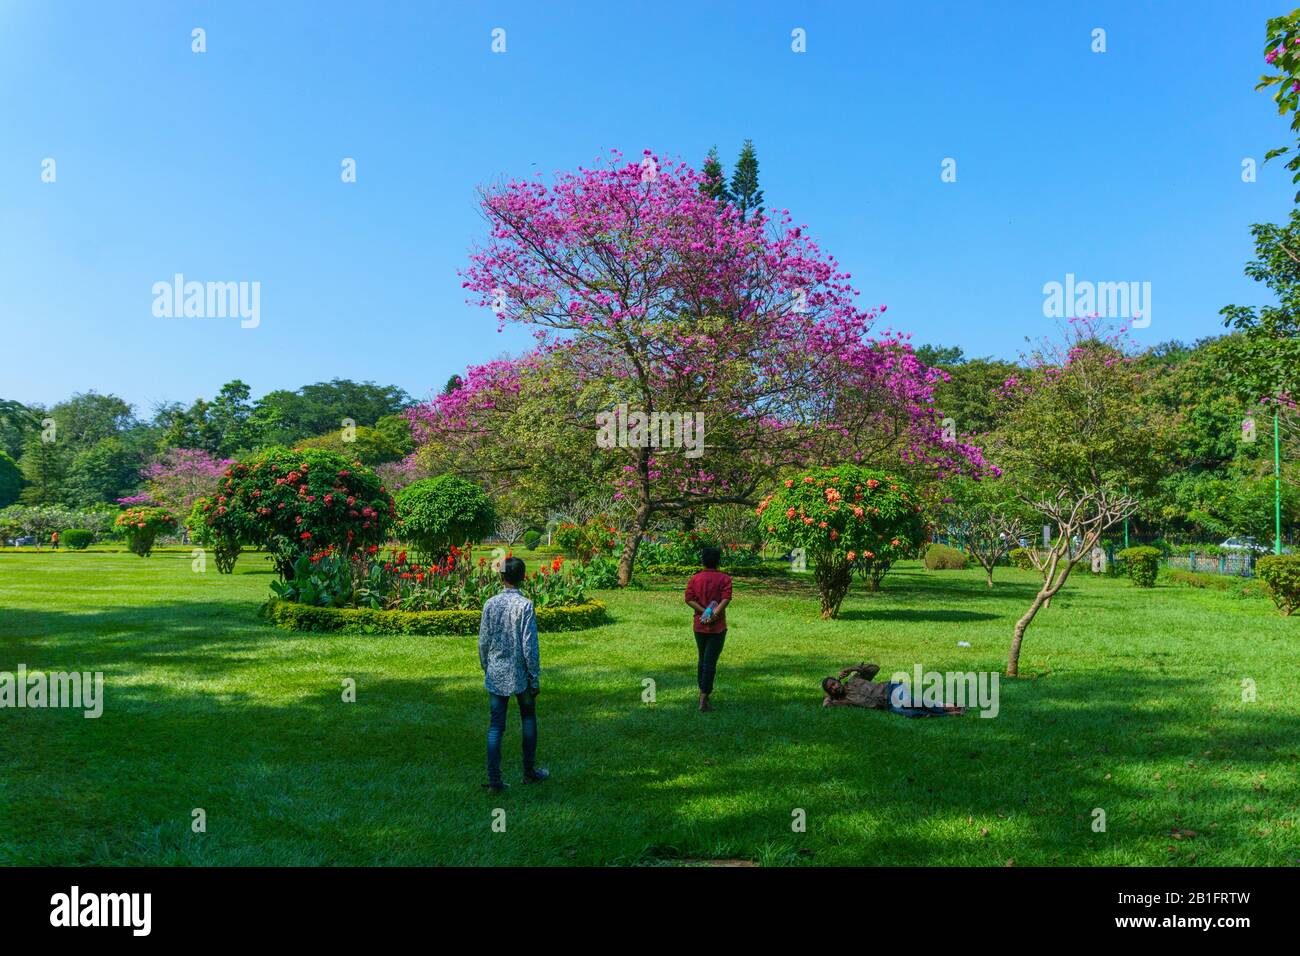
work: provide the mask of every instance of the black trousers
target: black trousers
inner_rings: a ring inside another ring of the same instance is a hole
[[[717,663],[724,645],[726,634],[726,629],[716,634],[702,634],[697,632],[694,634],[698,650],[697,681],[699,689],[703,694],[712,694]]]

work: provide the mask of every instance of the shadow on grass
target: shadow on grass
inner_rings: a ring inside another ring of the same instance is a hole
[[[1242,805],[1269,801],[1281,760],[1295,760],[1300,718],[1236,707],[1212,681],[1137,673],[1061,673],[1036,681],[1003,682],[1000,717],[909,720],[883,712],[820,708],[819,678],[846,663],[779,651],[721,664],[715,714],[694,712],[693,665],[619,667],[594,665],[548,670],[539,704],[543,760],[556,774],[546,785],[491,798],[480,795],[487,705],[469,637],[465,643],[465,673],[394,678],[363,635],[336,635],[326,639],[351,643],[359,704],[342,703],[336,669],[309,656],[266,659],[266,681],[295,678],[292,694],[266,685],[213,694],[200,682],[140,679],[111,686],[105,721],[86,721],[49,711],[12,724],[11,750],[23,764],[5,798],[19,824],[4,855],[16,861],[68,862],[100,845],[101,862],[603,863],[730,855],[784,862],[923,864],[961,852],[970,863],[1081,861],[1121,843],[1147,855],[1177,827],[1197,831],[1202,863],[1251,840]],[[0,630],[0,651],[50,637],[69,666],[127,675],[142,664],[176,665],[207,679],[269,643],[324,639],[263,628],[246,602],[191,602],[94,614],[6,611]],[[132,844],[129,821],[158,820],[198,792],[243,829],[203,848],[190,841],[185,817],[165,823],[157,847]],[[61,851],[38,849],[54,819],[44,800],[84,784],[93,808],[109,792],[119,802]],[[529,836],[512,842],[496,840],[482,820],[497,805],[513,807],[512,828]],[[507,765],[517,774],[518,716],[512,703],[506,742]],[[1090,813],[1100,806],[1110,814],[1110,834],[1092,833]],[[791,807],[808,811],[808,834],[790,833]],[[657,704],[640,699],[646,675],[659,685]]]

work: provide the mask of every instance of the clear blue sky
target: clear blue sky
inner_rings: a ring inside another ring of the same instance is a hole
[[[527,345],[530,338],[465,305],[456,272],[483,226],[473,207],[476,184],[585,164],[612,147],[698,160],[715,143],[729,166],[745,137],[755,140],[768,206],[788,207],[850,269],[866,303],[887,303],[889,324],[921,341],[960,345],[969,354],[1014,357],[1026,337],[1044,333],[1042,285],[1073,271],[1080,279],[1152,282],[1151,327],[1135,334],[1141,343],[1217,333],[1219,307],[1260,296],[1240,270],[1250,253],[1249,224],[1284,219],[1292,203],[1289,175],[1276,161],[1245,185],[1240,163],[1288,140],[1267,94],[1255,92],[1266,19],[1290,8],[1286,2],[816,2],[496,3],[80,2],[8,0],[0,5],[0,397],[48,403],[89,388],[122,395],[146,413],[154,400],[192,400],[239,376],[260,393],[339,376],[399,385],[419,397],[463,367]],[[190,279],[260,281],[261,326],[242,330],[236,320],[154,318],[152,284],[180,272]],[[358,183],[340,183],[342,158],[357,159]],[[790,52],[792,28],[807,30],[807,54]],[[958,182],[939,181],[943,158],[957,159]],[[192,28],[206,29],[208,53],[191,53]],[[1090,52],[1092,28],[1107,30],[1107,53]],[[490,52],[492,28],[507,30],[505,55]],[[41,183],[41,161],[57,160],[57,183]]]

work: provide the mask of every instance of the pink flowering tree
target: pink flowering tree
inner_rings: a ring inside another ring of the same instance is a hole
[[[220,459],[201,449],[171,448],[158,459],[141,470],[141,476],[147,483],[145,494],[139,497],[164,508],[177,515],[188,515],[199,498],[214,494],[219,481],[233,461],[228,459]]]
[[[524,359],[471,369],[460,388],[411,413],[417,439],[436,443],[496,443],[511,419],[517,439],[523,426],[554,435],[602,455],[618,496],[631,513],[620,559],[619,582],[627,584],[641,537],[656,513],[681,513],[718,504],[753,504],[783,470],[836,461],[908,463],[947,474],[982,468],[978,450],[943,438],[930,393],[936,374],[919,363],[902,337],[869,334],[880,310],[855,306],[850,276],[783,212],[742,220],[735,210],[704,195],[697,171],[646,153],[639,162],[625,161],[616,153],[595,168],[559,174],[551,184],[513,180],[480,195],[490,234],[462,276],[472,301],[492,310],[500,322],[533,326],[540,344]],[[497,464],[527,470],[529,447],[555,451],[550,437],[532,443],[514,441],[518,462]],[[520,424],[522,409],[547,412]]]

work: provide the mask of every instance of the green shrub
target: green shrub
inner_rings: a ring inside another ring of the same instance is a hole
[[[962,551],[940,543],[930,543],[925,550],[924,559],[925,568],[932,571],[941,570],[965,570],[969,562],[968,556]]]
[[[1255,566],[1255,574],[1264,584],[1271,598],[1284,615],[1291,616],[1300,605],[1300,555],[1269,555],[1258,559]]]
[[[1013,567],[1022,570],[1032,571],[1036,570],[1031,560],[1029,550],[1025,548],[1015,548],[1010,551],[1007,556],[1009,561]]]
[[[611,554],[617,547],[617,531],[606,521],[600,518],[594,518],[581,525],[568,522],[560,523],[554,532],[554,542],[565,552],[576,557],[581,564],[586,564],[598,555]]]
[[[352,633],[469,636],[478,635],[481,611],[456,609],[427,611],[410,611],[320,607],[272,598],[261,609],[262,617],[281,629],[299,631],[344,632]],[[592,600],[576,606],[534,608],[538,629],[542,632],[575,631],[597,626],[609,620],[606,607],[602,602]]]
[[[1135,586],[1143,588],[1154,587],[1162,554],[1161,549],[1145,546],[1138,546],[1121,550],[1116,557],[1125,562],[1128,574]]]
[[[618,561],[602,556],[595,556],[581,571],[584,581],[585,587],[596,589],[612,589],[618,587]]]
[[[418,480],[400,490],[396,498],[399,532],[423,561],[432,561],[444,557],[452,547],[475,542],[492,533],[495,528],[497,517],[491,501],[480,487],[472,482],[452,475]]]
[[[530,551],[535,550],[541,541],[541,534],[535,530],[531,529],[525,532],[523,539],[525,548]]]
[[[65,529],[60,536],[60,543],[65,547],[71,550],[85,550],[92,542],[94,538],[94,532],[86,529]]]

